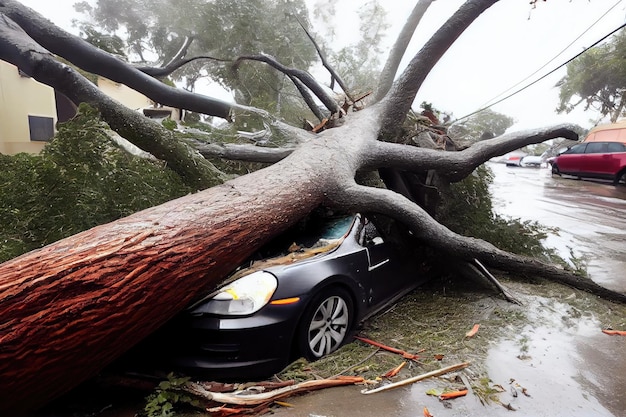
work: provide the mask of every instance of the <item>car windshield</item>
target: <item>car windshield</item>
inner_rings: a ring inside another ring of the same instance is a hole
[[[324,215],[314,214],[300,222],[283,234],[274,239],[266,245],[257,253],[256,258],[264,258],[278,256],[300,249],[319,247],[327,245],[332,241],[343,238],[350,228],[354,220],[354,215]]]

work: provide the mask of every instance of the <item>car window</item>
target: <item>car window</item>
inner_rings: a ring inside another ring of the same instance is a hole
[[[369,246],[374,245],[378,243],[382,243],[382,239],[380,233],[372,222],[367,219],[364,219],[365,224],[359,233],[358,240],[359,244],[363,246]]]
[[[626,150],[626,146],[622,143],[614,142],[610,142],[612,143],[608,143],[608,148],[607,152],[613,153],[620,152],[625,152]]]
[[[581,154],[585,152],[585,149],[587,145],[586,143],[582,144],[579,144],[574,146],[568,150],[563,153],[564,154]]]
[[[593,143],[588,143],[585,149],[585,153],[589,154],[592,153],[606,153],[607,151],[607,143],[603,142],[591,142]]]

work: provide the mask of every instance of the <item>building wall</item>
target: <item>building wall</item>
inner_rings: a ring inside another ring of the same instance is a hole
[[[34,139],[42,139],[41,130],[36,131],[39,121],[48,127],[51,121],[53,130],[56,123],[56,108],[54,91],[49,87],[38,82],[28,77],[21,76],[14,65],[0,61],[0,153],[7,154],[13,154],[21,152],[38,153],[45,144],[45,140],[31,140],[31,134],[35,135]],[[35,132],[31,132],[31,127],[35,128]]]
[[[152,101],[142,94],[130,88],[123,84],[117,83],[101,77],[99,77],[97,82],[98,88],[110,97],[123,104],[127,107],[134,110],[139,110],[153,105]]]
[[[14,65],[0,61],[0,153],[12,155],[21,152],[37,153],[41,151],[47,141],[53,136],[58,118],[59,109],[55,100],[55,93],[52,88],[20,74]],[[160,119],[168,116],[175,120],[180,120],[180,110],[167,107],[158,107],[147,97],[123,84],[117,83],[104,78],[99,78],[97,83],[99,88],[106,94],[131,109],[139,111],[149,117]],[[61,94],[58,98],[63,104],[65,113],[71,112],[62,117],[68,118],[72,116],[72,103]]]

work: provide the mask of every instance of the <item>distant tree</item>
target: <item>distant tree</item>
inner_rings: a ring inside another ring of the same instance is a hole
[[[593,108],[597,110],[604,116],[609,116],[612,123],[624,114],[624,107],[626,103],[626,33],[622,30],[608,42],[586,52],[567,65],[567,75],[556,84],[560,89],[560,104],[556,111],[560,113],[568,113],[578,106],[582,104],[585,109]]]
[[[494,111],[490,109],[486,109],[465,119],[453,123],[448,130],[449,135],[455,140],[460,140],[464,142],[472,143],[479,140],[489,139],[504,134],[508,128],[514,124],[514,119],[505,115]]]

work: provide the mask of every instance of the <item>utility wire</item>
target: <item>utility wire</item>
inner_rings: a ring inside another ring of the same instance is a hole
[[[545,68],[554,61],[590,30],[599,22],[610,12],[624,0],[619,0],[612,6],[601,16],[586,29],[564,48],[547,62],[539,68],[529,75],[512,86],[495,96],[485,102],[481,107],[488,106],[488,102],[489,103],[510,91],[523,83],[538,73]]]
[[[620,26],[609,33],[594,43],[590,46],[584,49],[579,53],[565,62],[542,76],[534,81],[517,90],[512,93],[493,103],[489,105],[483,107],[462,117],[455,120],[455,122],[465,119],[473,115],[483,111],[491,107],[504,101],[526,89],[540,81],[568,64],[591,49],[596,46],[607,38],[623,28],[626,27],[626,22]]]

